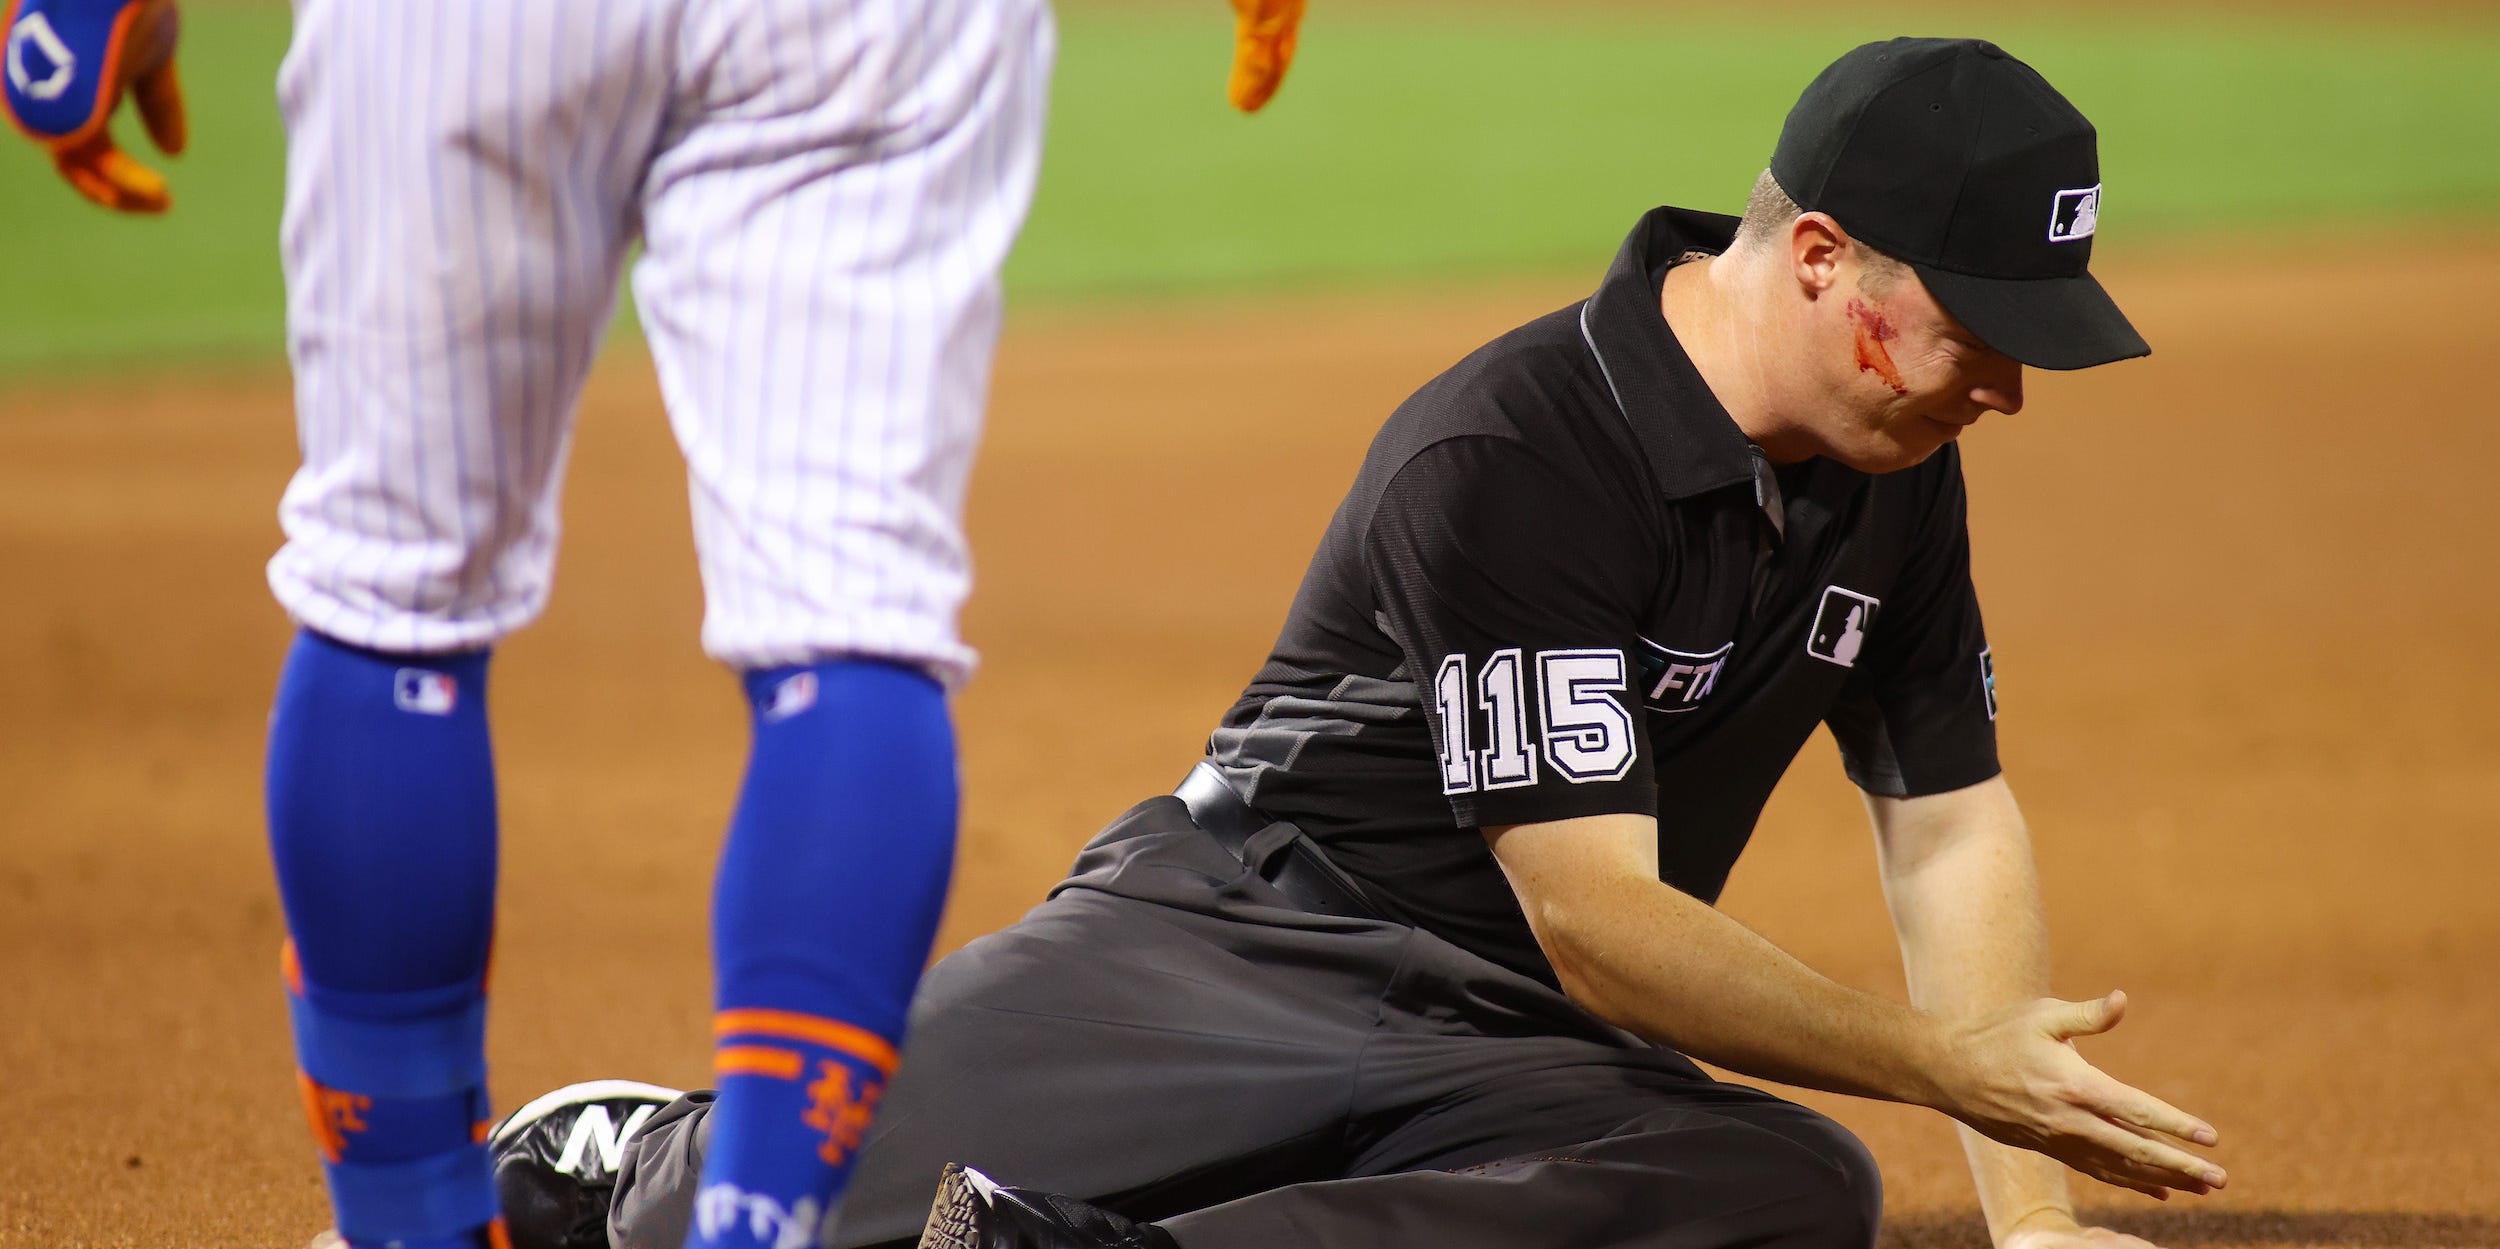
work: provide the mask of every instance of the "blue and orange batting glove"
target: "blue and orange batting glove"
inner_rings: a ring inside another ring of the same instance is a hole
[[[1231,0],[1236,15],[1235,52],[1228,88],[1230,102],[1243,112],[1255,112],[1268,102],[1280,85],[1294,55],[1307,0]]]
[[[157,214],[169,208],[170,197],[163,177],[117,148],[107,125],[127,90],[154,144],[168,154],[180,154],[187,141],[187,123],[173,57],[180,22],[173,0],[0,0],[6,8],[4,81],[0,81],[0,108],[23,133],[49,151],[62,176],[83,196],[109,209]]]

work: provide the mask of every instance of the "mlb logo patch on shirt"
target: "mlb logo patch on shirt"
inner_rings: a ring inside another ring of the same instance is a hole
[[[394,704],[400,710],[416,714],[442,716],[451,714],[457,703],[457,680],[449,674],[420,668],[402,668],[396,672],[394,680]]]
[[[1814,657],[1844,667],[1853,667],[1863,647],[1867,631],[1880,604],[1878,599],[1832,584],[1826,588],[1807,642],[1808,653]]]

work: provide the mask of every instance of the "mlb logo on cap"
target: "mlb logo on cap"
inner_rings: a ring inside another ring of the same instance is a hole
[[[2051,242],[2073,242],[2091,237],[2095,232],[2101,187],[2096,185],[2089,188],[2061,190],[2056,193],[2048,237]]]
[[[449,715],[457,704],[457,680],[450,675],[436,671],[414,668],[402,668],[396,672],[394,682],[394,703],[398,709],[409,713],[439,716]]]
[[[1853,238],[1911,267],[1932,297],[1986,347],[2027,366],[2072,370],[2145,355],[2151,350],[2088,270],[2102,192],[2096,130],[2087,118],[2035,71],[1993,44],[1971,39],[1901,38],[1858,46],[1834,62],[1805,89],[1784,125],[1769,168],[1779,187],[1804,209],[1827,213]]]

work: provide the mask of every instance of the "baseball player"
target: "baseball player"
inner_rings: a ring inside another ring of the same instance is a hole
[[[1992,1236],[2005,1249],[2141,1244],[2076,1221],[2066,1169],[2155,1196],[2222,1187],[2211,1126],[2092,1067],[2066,1042],[2114,1027],[2125,999],[2053,1000],[2029,837],[1997,762],[1994,669],[1970,575],[1958,436],[1986,415],[2020,410],[2024,366],[2081,369],[2149,351],[2087,269],[2101,182],[2092,125],[2032,68],[1979,40],[1893,39],[1844,54],[1803,92],[1742,219],[1662,207],[1640,220],[1593,296],[1501,336],[1423,387],[1386,422],[1319,548],[1273,651],[1177,793],[1141,802],[1099,834],[1043,906],[942,962],[922,987],[908,1064],[835,1227],[832,1244],[1040,1249],[1867,1247],[1881,1215],[1880,1176],[1859,1141],[1820,1114],[1705,1074],[1693,1058],[1766,1079],[1931,1107],[1959,1121]],[[1915,1008],[1837,986],[1711,907],[1775,783],[1817,723],[1829,725],[1870,812]],[[695,1183],[723,1112],[699,1094],[655,1111],[625,1144],[608,1227],[617,1249],[664,1249],[701,1206]],[[521,1172],[560,1135],[516,1125],[505,1157]]]
[[[719,1109],[688,1246],[811,1245],[895,1069],[906,1007],[932,939],[954,850],[957,775],[946,696],[973,664],[955,629],[969,574],[960,516],[999,317],[998,274],[1034,187],[1054,31],[1045,0],[301,0],[278,91],[290,142],[282,242],[303,465],[285,493],[270,586],[298,627],[271,719],[266,791],[273,855],[290,937],[283,965],[303,1093],[341,1237],[356,1248],[467,1249],[504,1243],[486,1149],[485,1001],[498,831],[485,692],[492,646],[539,613],[548,591],[570,421],[632,241],[644,243],[633,286],[666,402],[688,462],[710,654],[739,671],[753,710],[753,748],[714,893]],[[183,143],[169,0],[16,0],[7,23],[8,108],[80,192],[115,209],[163,210],[164,182],[114,147],[105,124],[126,89],[168,152]],[[1240,0],[1235,101],[1263,103],[1290,59],[1299,0]]]

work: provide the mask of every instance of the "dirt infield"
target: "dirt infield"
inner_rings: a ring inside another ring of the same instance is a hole
[[[2421,250],[2366,257],[2315,252],[2109,267],[2158,355],[2079,376],[2034,375],[2031,411],[1993,419],[1968,442],[1977,560],[2004,697],[2004,756],[2037,832],[2065,994],[2130,989],[2135,1016],[2087,1054],[2221,1125],[2232,1190],[2170,1209],[2106,1189],[2082,1194],[2125,1226],[2177,1245],[2500,1245],[2500,578],[2500,409],[2490,377],[2500,250],[2459,258]],[[235,375],[0,393],[0,1125],[0,1245],[294,1249],[324,1217],[292,1091],[275,972],[279,925],[258,824],[260,729],[287,628],[259,583],[293,446],[283,378]],[[1374,424],[1411,387],[1487,335],[1575,295],[1571,284],[1493,294],[1021,321],[1010,332],[973,513],[983,581],[968,625],[987,666],[961,704],[969,806],[948,945],[1012,919],[1107,815],[1177,778],[1270,639],[1295,578]],[[594,380],[571,478],[565,567],[548,619],[506,646],[494,684],[507,845],[493,1046],[500,1104],[587,1075],[698,1082],[705,1066],[704,885],[745,743],[733,684],[696,652],[697,596],[680,474],[644,363],[625,356]],[[1830,975],[1879,991],[1900,992],[1862,816],[1820,738],[1772,806],[1726,905]],[[1945,1124],[1921,1112],[1815,1097],[1869,1139],[1889,1175],[1893,1245],[1980,1245],[1975,1207]]]

